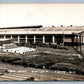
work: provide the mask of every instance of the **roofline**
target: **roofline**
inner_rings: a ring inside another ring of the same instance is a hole
[[[43,26],[41,25],[34,25],[32,26],[22,26],[14,27],[10,27],[0,28],[1,29],[16,29],[27,28],[39,28]]]
[[[5,35],[12,34],[16,34],[14,35],[19,34],[23,34],[21,35],[26,34],[71,34],[76,33],[74,34],[82,32],[80,31],[52,31],[54,32],[50,31],[44,31],[46,32],[42,31],[9,31],[7,32],[0,32],[0,35],[4,35],[5,33]]]

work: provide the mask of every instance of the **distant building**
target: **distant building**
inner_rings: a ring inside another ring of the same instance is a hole
[[[0,39],[0,46],[3,46],[1,45],[6,44],[11,43],[11,39]]]
[[[51,43],[52,44],[71,45],[74,43],[79,43],[77,42],[84,44],[84,31],[83,33],[84,29],[84,26],[71,26],[73,25],[69,26],[65,26],[53,27],[55,26],[51,27],[43,27],[41,25],[37,26],[33,26],[19,27],[14,27],[4,28],[0,28],[0,39],[4,38],[5,39],[11,39],[13,42],[18,43],[22,43],[20,42],[34,44],[38,43],[47,44]]]

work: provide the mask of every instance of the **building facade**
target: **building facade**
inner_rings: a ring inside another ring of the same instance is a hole
[[[79,43],[77,42],[84,44],[84,34],[80,33],[84,31],[84,26],[70,26],[62,27],[64,26],[56,27],[52,26],[54,27],[43,27],[40,25],[38,26],[34,26],[18,27],[14,27],[4,28],[0,28],[0,39],[4,38],[5,39],[11,39],[13,42],[18,43],[25,43],[34,44],[38,43],[47,44],[52,44],[56,45],[54,44],[63,45],[70,45],[74,43]]]

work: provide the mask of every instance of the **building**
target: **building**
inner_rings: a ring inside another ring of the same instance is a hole
[[[52,44],[56,45],[54,44],[63,45],[72,45],[73,43],[78,44],[78,42],[84,44],[84,35],[83,30],[84,32],[84,26],[71,26],[73,25],[68,26],[64,26],[62,25],[58,27],[53,27],[55,26],[49,27],[42,27],[42,25],[37,25],[39,26],[34,26],[18,27],[14,27],[4,28],[0,28],[0,39],[11,39],[13,42],[18,43],[22,43],[20,42],[24,43],[37,44],[35,43],[50,44],[48,43]]]
[[[12,42],[11,41],[10,39],[0,39],[0,51],[4,51],[2,50],[6,47],[3,46],[3,44],[7,44]]]

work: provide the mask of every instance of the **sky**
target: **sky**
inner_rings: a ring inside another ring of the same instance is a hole
[[[10,27],[21,26],[36,25],[50,26],[54,25],[55,26],[65,25],[63,26],[76,25],[74,26],[78,25],[79,26],[84,25],[84,4],[68,4],[60,3],[62,4],[58,3],[59,4],[55,3],[51,4],[47,3],[49,4],[45,4],[41,3],[43,4],[0,4],[0,27]]]

